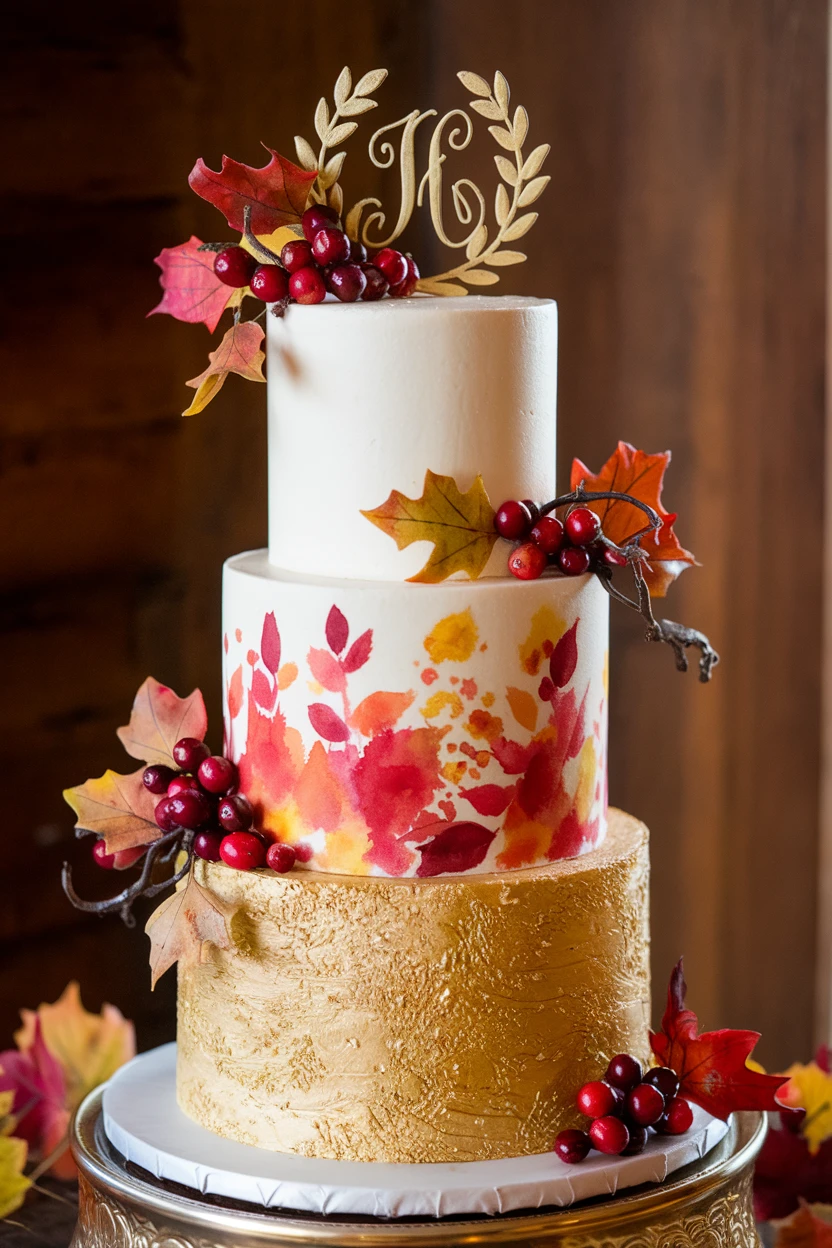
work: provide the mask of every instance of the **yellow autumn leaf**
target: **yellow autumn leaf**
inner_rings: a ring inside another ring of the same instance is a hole
[[[36,1011],[22,1009],[23,1026],[14,1037],[20,1050],[28,1049],[34,1041],[36,1020],[40,1019],[44,1043],[63,1069],[67,1092],[67,1109],[74,1110],[88,1093],[111,1077],[118,1068],[135,1056],[136,1047],[134,1027],[115,1006],[105,1003],[100,1014],[89,1013],[82,1005],[78,983],[72,980],[54,1004],[41,1004]]]
[[[14,1128],[14,1121],[11,1116],[14,1092],[0,1093],[0,1221],[20,1207],[31,1182],[22,1174],[27,1158],[27,1145],[25,1141],[12,1137],[11,1132]]]
[[[793,1108],[804,1108],[806,1115],[801,1126],[801,1133],[807,1141],[811,1153],[817,1153],[822,1143],[832,1136],[832,1076],[823,1071],[814,1061],[806,1065],[794,1064],[785,1073],[789,1081],[778,1090],[777,1097],[782,1103]]]
[[[218,348],[209,353],[209,365],[201,374],[185,383],[198,391],[183,415],[192,415],[202,411],[220,390],[231,371],[249,380],[266,382],[261,368],[266,356],[260,348],[264,335],[263,327],[255,321],[244,321],[232,326],[225,334]]]

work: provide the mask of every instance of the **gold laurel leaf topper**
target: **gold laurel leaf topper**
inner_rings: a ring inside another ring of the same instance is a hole
[[[397,217],[391,227],[381,201],[373,196],[359,200],[344,213],[344,197],[340,179],[347,153],[333,150],[340,147],[358,130],[358,117],[378,106],[372,97],[388,76],[385,68],[368,72],[354,86],[349,68],[343,68],[334,86],[332,106],[324,96],[319,100],[313,121],[319,150],[301,136],[294,138],[298,161],[305,170],[318,170],[309,202],[329,205],[345,218],[346,233],[373,250],[391,246],[405,230],[415,210],[427,202],[436,236],[446,247],[463,252],[464,259],[438,275],[420,278],[417,290],[435,295],[458,296],[469,294],[468,288],[497,284],[500,274],[491,270],[523,262],[527,255],[510,247],[528,233],[539,214],[527,210],[539,198],[551,178],[540,172],[551,147],[544,143],[525,153],[530,120],[523,106],[510,110],[510,90],[504,75],[497,71],[492,85],[474,72],[460,71],[456,77],[473,98],[468,107],[489,123],[488,130],[500,150],[493,156],[499,178],[493,205],[493,224],[489,224],[485,194],[470,178],[460,177],[450,184],[451,201],[456,221],[469,230],[462,239],[452,239],[447,232],[443,212],[443,177],[449,152],[465,151],[474,136],[474,122],[463,108],[452,109],[433,124],[426,167],[420,177],[416,168],[415,141],[417,129],[428,119],[437,117],[437,109],[415,110],[375,130],[367,147],[373,164],[381,170],[399,166],[400,199]]]

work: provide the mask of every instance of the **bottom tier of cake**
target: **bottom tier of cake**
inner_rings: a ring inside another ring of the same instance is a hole
[[[649,1017],[648,837],[645,825],[613,809],[605,844],[585,856],[544,867],[474,876],[415,880],[297,873],[236,872],[218,864],[198,863],[198,881],[237,910],[232,922],[233,948],[210,950],[204,963],[180,969],[177,1088],[179,1104],[188,1115],[217,1134],[268,1149],[334,1159],[421,1163],[516,1157],[549,1151],[558,1130],[575,1123],[574,1094],[585,1080],[598,1077],[610,1056],[624,1050],[646,1060]]]

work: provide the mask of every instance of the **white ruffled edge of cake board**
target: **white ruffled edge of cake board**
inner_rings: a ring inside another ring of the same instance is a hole
[[[176,1045],[168,1044],[141,1055],[119,1070],[104,1089],[103,1123],[109,1141],[126,1159],[157,1177],[201,1192],[264,1206],[333,1215],[356,1214],[390,1218],[471,1214],[491,1215],[547,1206],[563,1206],[645,1183],[662,1181],[672,1172],[703,1157],[724,1138],[729,1126],[694,1106],[694,1124],[684,1137],[652,1136],[642,1155],[612,1159],[593,1152],[580,1166],[567,1165],[551,1153],[504,1160],[439,1164],[400,1164],[345,1162],[278,1153],[223,1139],[190,1120],[177,1106],[175,1091]]]

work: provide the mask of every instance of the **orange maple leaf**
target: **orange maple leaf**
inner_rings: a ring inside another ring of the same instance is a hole
[[[163,973],[178,961],[196,962],[205,960],[206,952],[205,947],[209,942],[224,950],[231,947],[229,924],[237,908],[223,901],[199,884],[191,871],[185,884],[179,888],[154,911],[144,928],[151,941],[150,962],[153,988]]]
[[[171,689],[149,676],[142,684],[135,697],[128,725],[118,728],[117,734],[128,754],[149,764],[161,764],[178,769],[172,751],[177,741],[186,736],[203,740],[207,730],[207,714],[201,692],[195,689],[187,698],[181,698]]]
[[[263,327],[254,321],[242,321],[227,330],[218,348],[209,353],[209,365],[201,374],[185,383],[197,390],[190,406],[181,414],[191,415],[202,411],[221,389],[229,373],[233,372],[249,380],[266,382],[261,368],[266,356],[260,348],[264,335]]]
[[[699,1105],[709,1113],[724,1120],[734,1111],[743,1110],[775,1111],[781,1107],[776,1098],[777,1091],[787,1081],[784,1075],[768,1075],[750,1067],[748,1059],[760,1037],[758,1032],[726,1029],[698,1034],[698,1019],[693,1011],[685,1008],[686,986],[681,958],[672,972],[668,990],[668,1000],[660,1033],[650,1033],[651,1049],[661,1063],[673,1069],[679,1077],[681,1095]]]
[[[616,450],[596,476],[580,459],[573,459],[571,474],[571,489],[576,490],[582,481],[589,492],[613,491],[630,494],[654,509],[662,520],[661,528],[642,537],[640,543],[649,560],[645,569],[645,578],[653,597],[664,597],[669,586],[685,568],[697,564],[694,556],[680,545],[672,527],[677,517],[665,509],[661,501],[664,474],[671,458],[671,452],[648,454],[620,440]],[[600,500],[586,504],[599,516],[605,536],[621,547],[636,533],[644,529],[647,518],[641,510],[625,502],[617,500]]]
[[[776,1248],[832,1248],[832,1208],[827,1205],[810,1205],[801,1201],[800,1206],[789,1218],[776,1223],[777,1235],[774,1243]]]
[[[108,769],[104,775],[64,791],[63,796],[77,815],[76,829],[94,833],[105,839],[107,853],[115,854],[123,850],[147,845],[158,839],[162,833],[155,820],[155,804],[159,799],[148,791],[142,780],[144,767],[126,777]]]

